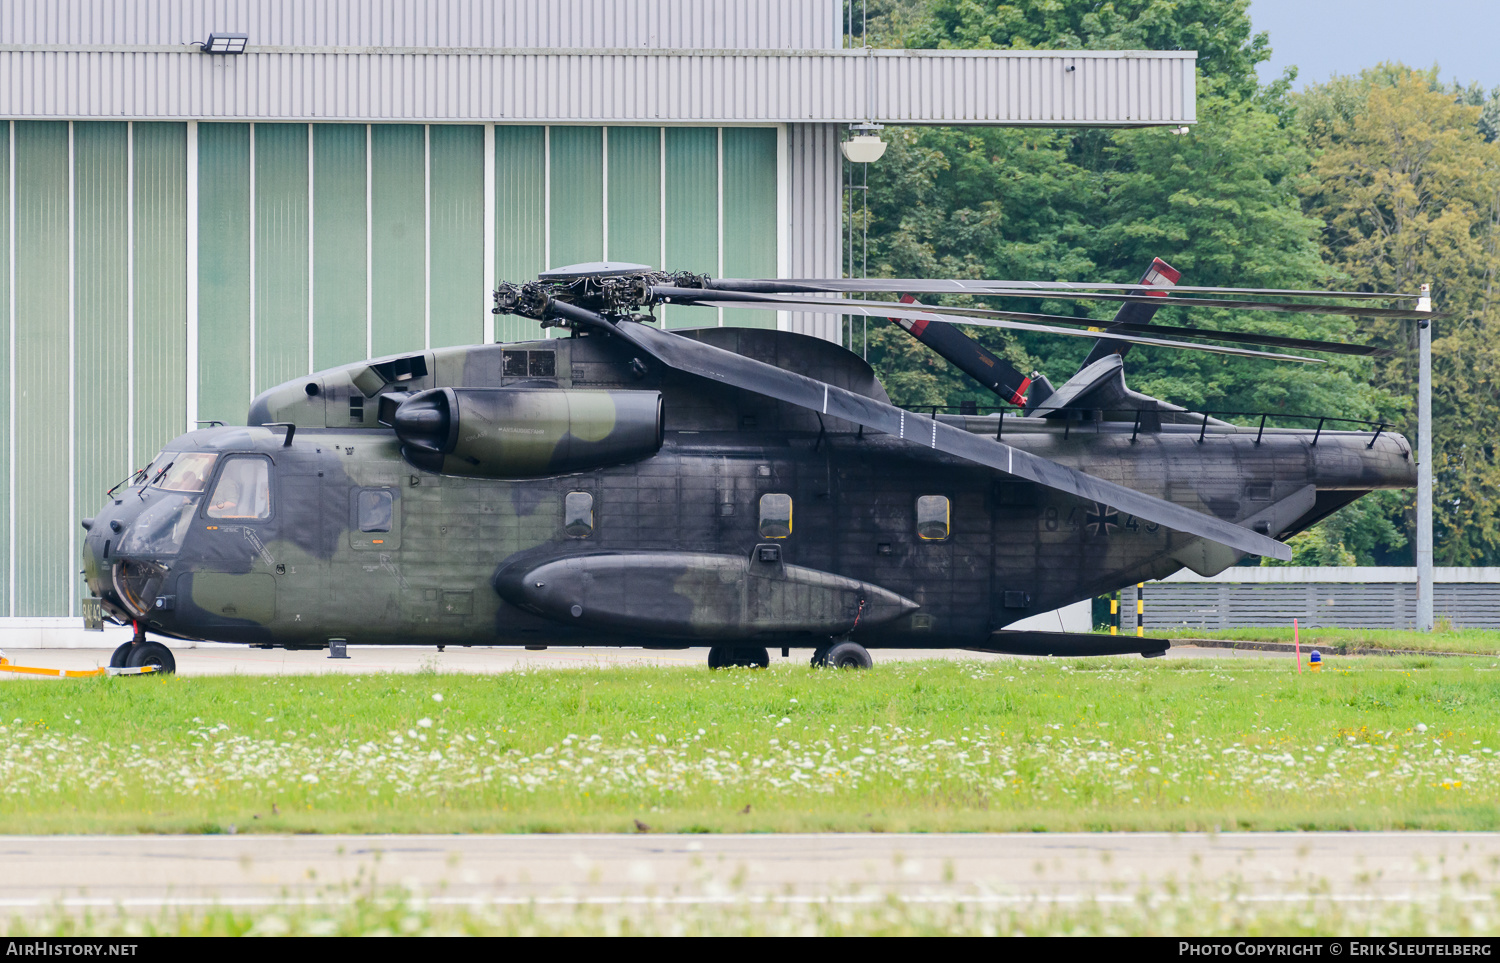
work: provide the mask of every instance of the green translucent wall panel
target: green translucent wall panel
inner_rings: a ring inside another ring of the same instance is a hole
[[[250,399],[250,208],[249,125],[236,123],[200,123],[198,127],[199,200],[198,209],[198,326],[198,418],[242,425]]]
[[[377,356],[423,349],[426,335],[426,275],[425,147],[424,128],[419,125],[373,125],[371,134],[373,271],[373,354]]]
[[[484,184],[483,127],[433,125],[430,134],[431,176],[430,218],[431,222],[431,342],[433,346],[472,344],[482,341],[484,317],[489,305],[489,292],[484,291],[483,264]]]
[[[608,182],[609,189],[608,260],[644,264],[658,268],[661,257],[660,159],[661,129],[647,127],[619,127],[608,130]]]
[[[129,128],[126,123],[75,123],[74,128],[74,159],[75,251],[74,255],[76,432],[73,439],[76,487],[74,518],[92,517],[105,502],[105,492],[132,469],[127,449],[129,409],[128,320],[129,187],[128,178]],[[88,594],[81,578],[75,574],[79,598]]]
[[[545,132],[543,127],[497,126],[495,130],[495,264],[497,280],[518,283],[533,279],[547,267],[544,247],[545,211]],[[495,316],[495,335],[497,342],[537,338],[539,329],[534,321],[507,316]]]
[[[187,203],[186,194],[186,125],[181,123],[135,123],[134,128],[135,152],[134,179],[134,265],[135,463],[142,464],[186,427],[186,280]],[[243,406],[237,420],[244,420]]]
[[[69,613],[68,597],[75,570],[67,552],[72,524],[68,493],[70,485],[69,430],[69,268],[68,125],[63,122],[20,122],[16,124],[15,381],[13,389],[16,412],[15,458],[24,469],[16,472],[15,561],[18,577],[15,616],[59,615]]]
[[[603,172],[602,127],[551,127],[551,243],[549,267],[559,267],[577,263],[599,261],[603,256]]]
[[[430,320],[432,344],[469,343],[479,338],[490,300],[483,286],[483,126],[470,125],[257,124],[253,156],[248,123],[198,123],[196,158],[188,154],[187,126],[180,123],[77,122],[70,133],[66,122],[0,122],[0,186],[0,223],[17,231],[0,230],[0,293],[0,353],[0,370],[17,372],[8,391],[0,392],[0,424],[16,429],[0,450],[0,505],[9,505],[14,480],[15,512],[0,511],[0,544],[17,550],[0,553],[0,615],[68,615],[70,590],[80,596],[76,559],[77,519],[95,513],[105,490],[186,428],[187,376],[197,377],[200,418],[242,423],[252,392],[308,370],[367,358],[366,331],[373,324],[375,354],[419,349]],[[526,282],[548,266],[603,257],[717,274],[722,237],[724,274],[775,274],[776,136],[769,129],[724,129],[722,156],[716,129],[553,127],[550,171],[543,128],[497,126],[495,130],[495,269],[497,278]],[[197,163],[198,368],[187,372],[187,163]],[[498,338],[536,338],[535,321],[496,317]],[[727,313],[727,322],[772,325],[774,315]],[[682,324],[713,324],[715,312],[681,310]],[[252,300],[256,304],[254,357],[250,344]],[[77,415],[69,437],[69,391]]]
[[[0,372],[5,372],[8,380],[10,371],[11,293],[11,263],[10,230],[12,210],[11,184],[11,142],[14,123],[0,121]],[[9,509],[10,487],[10,417],[13,387],[0,391],[0,426],[8,440],[0,445],[0,616],[11,616],[10,577],[13,567],[10,551],[11,522]]]
[[[318,371],[367,358],[367,255],[366,126],[353,124],[318,124],[313,130],[313,242],[314,248],[313,305],[313,368]]]
[[[258,124],[254,126],[255,240],[255,361],[252,391],[257,393],[309,372],[309,267],[308,126],[304,124]]]
[[[666,133],[665,182],[666,187],[665,270],[718,274],[718,145],[716,128],[667,128]],[[674,308],[666,316],[669,327],[700,327],[718,324],[717,314],[709,308]]]
[[[776,130],[768,128],[725,128],[723,132],[723,213],[724,277],[775,277],[777,268],[776,192],[777,184]],[[724,325],[775,328],[777,316],[774,312],[725,309]]]

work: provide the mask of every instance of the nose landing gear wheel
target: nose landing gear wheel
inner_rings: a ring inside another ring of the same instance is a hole
[[[731,667],[766,668],[769,664],[769,653],[765,647],[738,647],[716,646],[709,649],[708,664],[710,669],[715,669]]]
[[[833,646],[827,652],[824,664],[830,667],[841,669],[855,668],[860,669],[867,669],[872,667],[873,661],[867,650],[857,643],[846,641]]]
[[[175,660],[170,650],[160,643],[147,641],[138,643],[127,643],[130,649],[126,656],[126,667],[139,668],[150,666],[156,667],[158,674],[175,674]]]
[[[112,668],[123,668],[127,667],[127,660],[130,652],[133,646],[133,642],[126,642],[117,647],[113,652],[108,665]]]

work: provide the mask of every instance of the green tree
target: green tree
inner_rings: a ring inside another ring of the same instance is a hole
[[[870,21],[870,41],[937,47],[1196,49],[1199,53],[1199,123],[1185,136],[1162,130],[920,129],[888,132],[891,149],[870,171],[871,272],[891,276],[1134,281],[1155,256],[1183,270],[1186,284],[1315,288],[1333,273],[1322,257],[1320,220],[1303,210],[1302,197],[1311,190],[1306,130],[1294,123],[1299,105],[1287,95],[1293,74],[1259,87],[1253,67],[1270,54],[1268,37],[1251,33],[1246,0],[1120,0],[1111,4],[1076,0],[932,0],[923,16],[908,0],[881,0],[882,15]],[[1344,358],[1308,367],[1139,347],[1127,359],[1132,387],[1198,409],[1303,413],[1367,419],[1393,419],[1401,403],[1376,385],[1371,362]],[[994,399],[893,326],[871,323],[870,357],[896,400],[913,404],[994,403]],[[1193,310],[1160,312],[1160,322],[1344,340],[1362,337],[1356,324],[1338,319]],[[1058,382],[1072,374],[1090,347],[1088,340],[1006,335],[992,329],[969,328],[979,339],[1024,370],[1041,369]],[[1354,553],[1363,562],[1402,543],[1387,510],[1365,499],[1326,524],[1332,558]],[[1102,321],[1113,315],[1110,308],[1056,300],[1036,300],[1007,306]]]
[[[1322,240],[1327,260],[1364,289],[1411,291],[1426,280],[1434,285],[1434,306],[1455,316],[1434,327],[1434,401],[1435,555],[1439,564],[1494,564],[1500,560],[1500,465],[1496,456],[1495,426],[1500,418],[1500,351],[1494,340],[1498,325],[1495,284],[1500,242],[1500,145],[1486,139],[1483,104],[1469,104],[1464,92],[1440,87],[1435,74],[1387,64],[1310,89],[1301,99],[1299,115],[1318,154],[1306,194],[1307,210],[1327,223]],[[1396,352],[1376,369],[1376,384],[1407,402],[1397,420],[1403,431],[1414,435],[1418,328],[1413,322],[1372,320],[1366,324],[1373,337]]]

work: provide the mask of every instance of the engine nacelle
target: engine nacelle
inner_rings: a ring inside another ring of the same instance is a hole
[[[437,388],[413,394],[391,410],[392,396],[382,396],[381,421],[391,425],[402,444],[403,458],[419,469],[441,474],[488,478],[524,478],[577,472],[639,460],[655,454],[663,444],[664,424],[661,392],[644,390],[625,391],[540,388]]]

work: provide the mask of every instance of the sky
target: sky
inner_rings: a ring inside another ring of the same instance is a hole
[[[1500,0],[1251,0],[1250,11],[1254,31],[1269,31],[1273,55],[1270,61],[1258,66],[1263,83],[1278,78],[1286,66],[1297,65],[1299,72],[1295,87],[1326,81],[1333,74],[1352,74],[1383,61],[1398,60],[1415,69],[1439,64],[1443,81],[1478,82],[1487,90],[1500,86]]]

